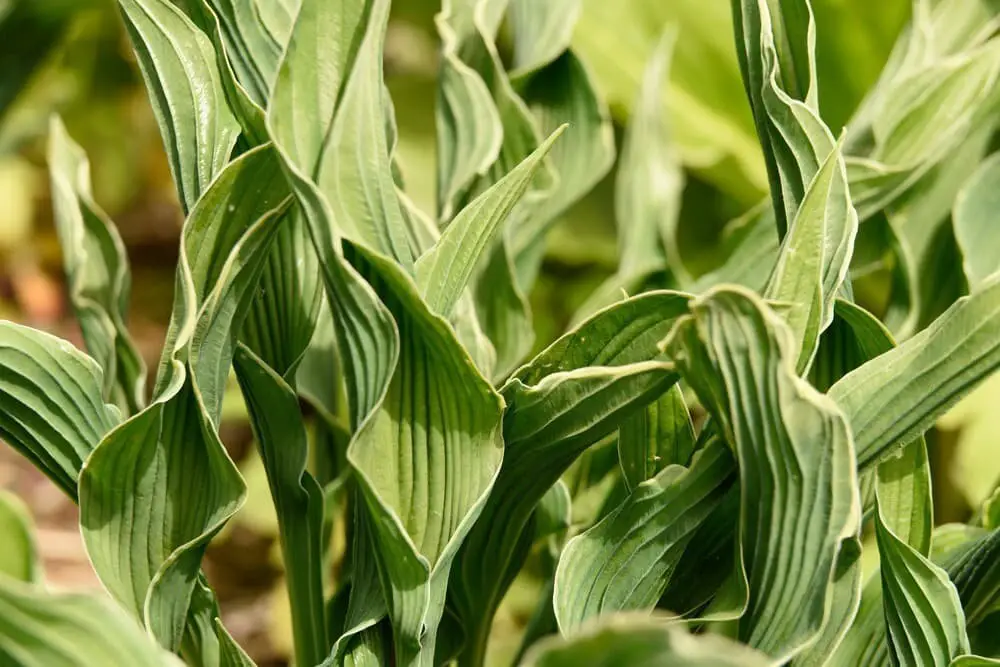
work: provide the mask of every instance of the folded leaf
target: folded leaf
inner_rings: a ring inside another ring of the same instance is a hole
[[[0,582],[0,660],[11,667],[48,667],[52,665],[64,665],[68,667],[89,667],[93,665],[134,665],[138,667],[180,667],[183,663],[174,656],[160,648],[115,606],[102,599],[85,595],[54,595],[10,579],[2,578]]]
[[[723,443],[717,442],[696,455],[689,469],[678,465],[668,466],[653,478],[637,486],[624,502],[597,524],[569,542],[561,555],[556,575],[554,601],[556,617],[563,635],[575,634],[582,623],[593,617],[620,611],[651,610],[663,594],[688,543],[702,522],[709,518],[735,480],[736,467],[732,455]]]
[[[190,211],[202,194],[228,161],[240,129],[227,104],[219,73],[216,53],[209,39],[170,0],[119,0],[130,36],[156,115],[181,203],[186,212]]]
[[[1000,280],[991,279],[972,295],[960,299],[926,329],[897,347],[864,364],[831,387],[829,394],[837,403],[847,418],[855,438],[859,466],[864,469],[892,451],[893,447],[913,440],[933,424],[936,419],[1000,365],[1000,349],[992,332],[1000,315]]]
[[[667,343],[667,350],[735,450],[739,464],[741,489],[740,547],[748,588],[747,608],[739,623],[739,637],[777,659],[786,660],[804,651],[822,632],[831,598],[838,554],[844,541],[854,539],[859,528],[860,511],[850,431],[835,404],[798,378],[793,367],[795,350],[789,329],[753,294],[745,290],[719,288],[691,302],[691,316],[682,320]]]
[[[71,498],[77,498],[77,481],[81,466],[97,444],[122,419],[117,409],[103,402],[104,379],[100,367],[90,358],[65,341],[39,331],[0,320],[0,434],[5,442],[27,458]],[[50,400],[57,395],[61,400]]]
[[[559,128],[537,149],[517,167],[458,213],[432,248],[420,257],[415,267],[417,283],[430,308],[445,317],[449,317],[483,256],[492,247],[497,234],[501,233],[503,224],[517,203],[522,198],[541,163],[565,128]]]
[[[695,447],[694,430],[683,393],[679,386],[675,385],[643,411],[621,424],[618,441],[618,455],[626,483],[631,490],[643,482],[656,476],[661,470],[671,465],[687,466]]]
[[[309,454],[305,429],[295,394],[279,375],[242,344],[235,352],[234,366],[248,409],[276,510],[291,611],[296,658],[304,664],[319,664],[329,652],[323,590],[323,494],[318,482],[305,470]]]
[[[145,404],[146,369],[145,364],[128,332],[125,324],[131,280],[125,248],[112,222],[94,202],[91,190],[89,162],[81,148],[70,138],[58,116],[51,119],[48,158],[52,187],[54,216],[61,243],[69,293],[89,353],[100,365],[104,373],[104,398],[132,414]]]
[[[671,365],[662,362],[658,342],[669,331],[676,317],[685,312],[689,296],[673,292],[644,294],[606,309],[550,346],[514,375],[502,391],[508,407],[504,417],[504,459],[500,474],[479,519],[462,548],[449,587],[449,599],[465,627],[467,638],[461,660],[480,665],[486,649],[491,620],[501,599],[523,561],[530,539],[524,532],[535,507],[548,490],[585,450],[613,431],[626,419],[667,390],[677,379]]]
[[[227,167],[192,212],[184,228],[174,310],[154,401],[150,406],[109,433],[88,458],[80,475],[81,523],[85,544],[95,569],[112,595],[138,618],[165,647],[176,651],[181,641],[202,556],[209,540],[244,501],[244,482],[220,441],[217,431],[223,393],[241,320],[246,314],[270,246],[289,202],[281,199],[284,188],[260,188],[258,178],[277,167],[274,151],[267,147],[250,151]]]

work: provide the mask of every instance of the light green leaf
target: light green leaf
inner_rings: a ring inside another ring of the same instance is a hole
[[[673,292],[658,292],[640,296],[602,311],[575,330],[562,337],[516,373],[502,391],[508,405],[504,418],[504,460],[499,476],[481,516],[462,549],[449,586],[449,598],[466,630],[467,640],[461,660],[480,665],[485,654],[492,618],[515,573],[519,570],[531,541],[524,531],[537,504],[556,481],[584,451],[620,426],[621,422],[666,391],[677,378],[670,365],[662,362],[658,343],[686,310],[689,296]]]
[[[458,35],[452,25],[456,11],[449,2],[444,2],[442,13],[436,19],[437,29],[443,44],[443,50],[438,82],[436,115],[438,187],[437,199],[439,219],[446,221],[451,219],[457,211],[457,204],[476,178],[484,175],[498,156],[503,142],[503,126],[491,93],[478,73],[461,60],[459,53],[462,43],[462,36]]]
[[[292,619],[296,659],[303,664],[319,664],[329,652],[323,592],[323,492],[316,480],[305,470],[309,454],[307,437],[295,394],[285,381],[246,347],[241,345],[236,351],[234,365],[248,410],[276,510]]]
[[[668,266],[672,272],[682,278],[687,277],[677,244],[677,227],[684,181],[684,175],[661,103],[669,72],[670,62],[677,36],[677,29],[666,31],[646,68],[642,87],[634,104],[621,153],[615,192],[615,208],[618,227],[619,269],[631,275]]]
[[[269,5],[272,14],[286,4],[295,4],[285,0],[272,0],[262,3],[257,0],[206,0],[218,18],[226,52],[240,83],[259,107],[266,108],[268,96],[287,37],[287,32],[282,31],[277,34],[262,19],[260,7]],[[291,25],[284,25],[285,30]]]
[[[323,152],[315,169],[316,183],[326,195],[341,233],[347,239],[397,260],[407,271],[411,271],[414,259],[407,235],[407,228],[392,177],[389,142],[386,133],[388,118],[383,76],[383,51],[390,1],[374,0],[353,66],[350,71],[329,136],[323,136]],[[326,88],[331,82],[319,78],[318,85]],[[349,0],[346,5],[359,5],[358,0]],[[321,39],[329,40],[331,35],[320,35]],[[297,25],[303,23],[301,12]],[[316,125],[312,118],[305,122]],[[315,69],[314,61],[307,66]],[[348,46],[347,35],[343,35]]]
[[[283,187],[261,188],[259,178],[269,170],[278,170],[274,151],[266,147],[250,151],[227,167],[195,207],[184,228],[176,285],[175,305],[155,398],[149,407],[109,433],[86,461],[80,476],[81,523],[85,544],[95,569],[112,595],[136,616],[165,647],[176,650],[181,641],[200,562],[208,541],[243,502],[246,486],[221,443],[217,431],[222,398],[241,320],[246,314],[270,246],[289,203]]]
[[[946,572],[899,538],[879,514],[875,523],[875,529],[881,564],[883,597],[887,631],[891,652],[896,662],[909,665],[945,665],[956,657],[969,652],[964,616],[958,595]]]
[[[586,632],[570,640],[553,639],[543,643],[530,653],[525,662],[526,667],[571,667],[583,664],[593,667],[611,667],[625,664],[636,667],[653,667],[667,665],[675,667],[763,667],[771,663],[767,657],[742,645],[722,637],[710,635],[690,635],[682,628],[627,615],[608,618],[603,624],[593,626]]]
[[[654,477],[663,469],[671,465],[687,466],[695,447],[694,429],[684,396],[679,386],[675,385],[640,413],[623,422],[619,431],[618,446],[619,459],[628,489],[634,489],[643,482]]]
[[[994,214],[1000,207],[1000,154],[995,154],[980,165],[975,173],[962,188],[957,197],[953,212],[953,221],[956,239],[962,252],[965,275],[973,289],[983,283],[986,278],[1000,268],[1000,237],[994,231]]]
[[[797,365],[800,372],[807,370],[815,356],[821,334],[832,322],[834,315],[834,299],[846,279],[858,224],[857,216],[851,203],[839,144],[830,153],[808,186],[782,245],[778,260],[765,293],[767,297],[790,306],[784,315],[801,345]]]
[[[866,468],[891,451],[893,447],[913,440],[933,424],[936,419],[1000,365],[1000,350],[993,332],[1000,313],[1000,280],[990,279],[971,295],[960,299],[926,329],[897,347],[864,364],[831,387],[829,394],[837,403],[847,418],[855,437],[859,467]]]
[[[29,460],[71,498],[76,499],[78,475],[83,462],[106,433],[118,424],[121,418],[117,409],[103,402],[102,393],[104,384],[102,370],[93,360],[65,341],[39,331],[4,321],[0,323],[0,437]]]
[[[518,83],[522,97],[536,119],[543,136],[548,135],[564,124],[570,125],[563,137],[550,152],[551,163],[558,180],[537,207],[531,207],[529,217],[513,230],[512,242],[521,288],[531,285],[538,266],[531,247],[542,242],[546,233],[565,210],[593,188],[611,170],[615,157],[614,135],[609,112],[605,102],[599,95],[588,71],[582,61],[570,50],[548,65]]]
[[[483,255],[491,247],[504,222],[528,188],[541,163],[565,128],[561,126],[526,159],[506,176],[469,204],[455,216],[433,247],[420,257],[415,266],[417,285],[431,310],[445,317],[450,317],[455,305],[463,293]]]
[[[37,550],[30,513],[24,503],[12,493],[0,488],[0,532],[5,546],[0,556],[0,580],[7,577],[28,583],[39,581],[41,575]]]
[[[577,634],[582,623],[594,617],[619,611],[651,610],[664,592],[687,545],[702,522],[709,518],[735,480],[736,465],[731,453],[723,443],[717,442],[695,455],[689,469],[679,465],[668,466],[653,478],[637,486],[624,502],[589,530],[569,541],[560,558],[555,583],[554,605],[559,627],[564,635]]]
[[[995,530],[966,545],[960,550],[948,555],[941,563],[957,590],[969,628],[984,621],[986,617],[1000,608],[1000,530]]]
[[[291,383],[314,333],[323,295],[323,288],[317,257],[308,235],[308,228],[301,212],[295,207],[286,213],[288,219],[282,222],[262,273],[257,293],[240,334],[240,340],[245,344],[270,367]],[[276,169],[270,177],[283,184],[286,178]]]
[[[686,381],[690,384],[735,449],[740,469],[741,497],[740,540],[749,593],[746,610],[739,623],[739,637],[777,659],[786,660],[805,650],[822,632],[833,591],[832,583],[842,542],[854,540],[859,529],[860,511],[852,443],[846,423],[835,404],[797,377],[794,368],[795,343],[787,326],[753,294],[743,289],[719,288],[691,302],[691,316],[680,321],[666,345]]]
[[[826,664],[831,666],[848,665],[863,667],[889,667],[891,660],[885,638],[886,626],[885,613],[883,605],[881,577],[877,570],[866,582],[862,589],[860,602],[857,614],[846,635]]]
[[[183,664],[176,657],[161,649],[115,606],[102,599],[85,595],[54,595],[32,586],[5,578],[0,580],[0,662],[11,667],[50,667],[54,665],[69,667],[91,667],[95,665],[133,665],[137,667],[179,667]]]
[[[787,133],[792,127],[773,102],[778,98],[801,123],[812,112],[818,122],[818,95],[815,72],[815,25],[809,0],[791,0],[780,2],[768,0],[734,0],[733,5],[738,58],[745,88],[765,157],[779,234],[782,238],[790,225],[814,170],[804,169],[802,148],[800,142],[802,129],[812,139],[812,127],[804,125],[795,133],[800,135],[789,141]],[[811,159],[818,161],[828,148]]]
[[[127,330],[125,322],[130,292],[131,280],[124,244],[107,215],[94,203],[91,189],[89,163],[83,151],[69,136],[59,118],[55,116],[51,119],[48,156],[55,221],[61,244],[70,300],[74,308],[89,353],[100,365],[104,373],[103,397],[130,413],[138,411],[145,403],[146,370],[145,364]]]
[[[216,54],[210,40],[170,0],[119,0],[130,36],[161,132],[182,207],[188,213],[228,161],[240,129],[228,107],[220,78]]]
[[[517,77],[527,72],[536,71],[548,65],[569,48],[571,36],[581,11],[582,0],[557,0],[541,3],[530,0],[510,0],[507,12],[507,18],[513,35],[512,76]]]
[[[724,233],[724,243],[732,248],[729,255],[722,266],[698,278],[690,288],[693,293],[700,293],[720,284],[734,284],[741,285],[762,293],[768,284],[769,277],[778,259],[780,244],[780,240],[775,229],[774,212],[768,201],[763,201],[729,224]]]

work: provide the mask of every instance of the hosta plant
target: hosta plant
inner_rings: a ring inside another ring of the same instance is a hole
[[[251,665],[220,620],[218,600],[200,566],[207,546],[245,501],[246,484],[219,437],[223,395],[235,374],[277,514],[297,665],[483,665],[489,661],[492,622],[508,590],[527,566],[545,583],[515,660],[530,665],[981,665],[999,656],[1000,514],[991,499],[971,525],[934,526],[925,430],[1000,364],[1000,285],[994,198],[1000,172],[987,156],[997,119],[1000,10],[985,0],[920,0],[883,73],[845,130],[828,127],[819,113],[814,20],[809,0],[732,0],[735,46],[770,185],[770,196],[732,225],[715,269],[693,276],[678,229],[684,170],[660,106],[677,29],[668,29],[651,61],[625,134],[615,183],[620,267],[579,310],[576,326],[535,355],[528,295],[539,273],[548,230],[609,171],[616,156],[610,116],[588,69],[570,43],[578,1],[445,0],[435,23],[441,41],[436,105],[437,206],[425,212],[407,195],[405,171],[396,159],[397,127],[382,71],[390,0],[118,0],[185,213],[170,324],[159,363],[148,373],[125,324],[131,278],[122,240],[91,194],[87,158],[56,118],[49,133],[51,191],[70,297],[87,351],[24,325],[0,322],[0,435],[78,504],[85,549],[110,599],[52,594],[39,583],[32,539],[19,502],[0,496],[0,520],[7,546],[0,558],[0,659],[10,665]],[[346,547],[330,546],[334,526],[346,536]]]

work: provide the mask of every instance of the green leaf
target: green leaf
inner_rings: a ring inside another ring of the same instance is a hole
[[[433,314],[419,297],[414,286],[395,265],[373,256],[371,281],[398,325],[403,346],[382,406],[354,438],[348,456],[360,480],[368,508],[372,514],[380,559],[391,585],[387,591],[398,657],[407,664],[424,651],[433,651],[436,629],[443,611],[445,587],[454,555],[477,517],[495,480],[503,453],[500,426],[503,401],[479,373],[445,321]]]
[[[171,169],[183,209],[188,213],[228,161],[240,129],[228,108],[220,77],[215,51],[209,39],[170,0],[119,0],[126,24],[160,128]]]
[[[134,665],[138,667],[180,667],[180,660],[161,649],[115,606],[102,599],[85,595],[56,595],[4,577],[0,582],[0,661],[11,667],[48,667],[52,665],[64,665],[68,667],[90,667],[94,665]]]
[[[621,423],[667,390],[677,379],[670,364],[664,363],[657,343],[668,333],[676,318],[686,311],[689,296],[673,292],[653,292],[610,307],[558,340],[515,374],[502,391],[508,407],[504,417],[504,462],[482,515],[462,548],[449,588],[450,601],[462,621],[468,637],[461,660],[477,665],[483,661],[493,614],[524,559],[531,538],[524,531],[537,504],[557,480],[585,450],[619,427]]]
[[[323,596],[323,493],[318,483],[305,469],[309,453],[304,424],[295,394],[285,381],[246,347],[241,345],[236,351],[234,365],[248,410],[276,510],[291,611],[296,658],[303,664],[318,664],[326,657],[330,647],[326,634],[325,603]]]
[[[546,233],[565,210],[593,188],[611,170],[615,157],[613,129],[606,103],[599,95],[585,65],[570,49],[550,64],[518,83],[522,96],[535,118],[543,136],[549,135],[564,124],[570,125],[563,137],[550,151],[550,161],[559,179],[542,201],[530,209],[530,216],[513,230],[512,243],[521,287],[530,286],[537,268],[531,249],[543,241]]]
[[[176,651],[181,641],[201,559],[209,540],[244,502],[245,485],[217,434],[222,398],[241,321],[248,310],[263,264],[288,205],[283,184],[262,188],[263,176],[278,169],[274,152],[266,147],[248,152],[228,166],[195,207],[184,228],[176,285],[175,305],[154,401],[150,406],[109,433],[88,458],[80,475],[81,524],[88,555],[106,587],[166,647]]]
[[[802,373],[808,368],[815,356],[821,334],[831,323],[834,317],[834,299],[846,279],[858,224],[857,216],[851,204],[839,143],[827,157],[805,191],[782,245],[778,260],[765,293],[767,297],[789,306],[784,316],[801,345],[796,368]]]
[[[936,419],[1000,365],[1000,349],[992,332],[1000,315],[1000,280],[991,279],[972,295],[960,299],[926,329],[897,347],[866,363],[837,382],[829,392],[846,416],[854,434],[859,467],[866,468],[891,451],[893,447],[913,440],[933,424]]]
[[[443,12],[436,19],[437,29],[442,41],[443,50],[438,82],[436,111],[438,187],[437,198],[439,219],[447,221],[454,217],[459,200],[478,177],[482,177],[499,155],[503,140],[503,126],[491,93],[478,73],[461,60],[459,53],[463,40],[451,24],[457,11],[446,1],[442,6]]]
[[[965,275],[973,289],[982,284],[988,276],[1000,268],[1000,263],[997,259],[1000,242],[991,225],[992,212],[997,210],[1000,200],[1000,154],[995,154],[980,165],[976,172],[962,188],[955,202],[953,213],[953,221],[956,239],[962,252]]]
[[[353,66],[344,88],[329,136],[323,136],[321,160],[315,168],[316,182],[327,197],[343,237],[397,260],[407,271],[411,271],[414,259],[407,235],[407,227],[392,177],[389,143],[385,132],[388,121],[383,75],[383,51],[390,1],[374,0]],[[319,78],[318,85],[325,87],[331,82]],[[357,5],[359,0],[350,0],[346,5]],[[320,35],[320,39],[330,39],[330,35]],[[304,22],[301,13],[297,25]],[[317,125],[311,117],[307,122]],[[313,61],[307,67],[316,68]],[[346,35],[344,41],[350,44]]]
[[[265,23],[262,7],[272,14],[285,10],[286,19],[295,3],[290,0],[275,0],[263,3],[256,0],[206,0],[218,18],[226,52],[239,81],[255,103],[262,108],[266,108],[268,96],[285,43],[290,22],[280,27]]]
[[[627,420],[621,425],[618,441],[619,459],[627,486],[632,490],[643,482],[654,477],[662,470],[671,465],[687,466],[695,447],[694,429],[684,396],[679,386],[675,385],[642,412]]]
[[[117,409],[103,402],[102,391],[105,385],[100,367],[90,358],[65,341],[39,331],[0,320],[0,434],[4,441],[28,459],[70,497],[76,500],[78,476],[84,461],[104,435],[119,423],[121,418]]]
[[[0,556],[0,580],[5,577],[28,583],[39,581],[41,574],[36,542],[33,533],[31,516],[25,504],[12,493],[0,488],[0,533],[6,546]]]
[[[309,238],[308,228],[301,212],[296,208],[285,213],[288,219],[282,222],[260,278],[257,294],[240,334],[240,340],[244,343],[271,368],[291,383],[315,332],[323,291],[317,256]],[[273,175],[277,182],[284,183],[284,176],[280,172]]]
[[[570,45],[570,39],[580,13],[582,0],[555,0],[551,2],[539,3],[528,0],[511,0],[508,7],[507,16],[513,36],[512,76],[516,77],[528,72],[539,70],[558,58]]]
[[[886,624],[890,647],[894,660],[902,664],[948,664],[954,657],[970,652],[965,627],[965,619],[957,592],[945,572],[897,536],[880,514],[874,524],[881,563],[883,596]]]
[[[609,667],[626,664],[637,667],[653,667],[659,665],[669,665],[676,667],[762,667],[771,663],[765,656],[742,645],[722,637],[710,635],[690,635],[682,628],[657,623],[641,617],[623,615],[609,618],[604,624],[594,626],[585,633],[570,640],[553,639],[543,643],[530,653],[525,662],[526,667],[570,667],[583,664],[594,667]]]
[[[773,102],[778,97],[801,122],[810,110],[818,122],[818,95],[815,72],[815,25],[809,0],[786,0],[778,2],[767,0],[733,0],[734,23],[736,32],[737,52],[744,84],[764,154],[779,234],[782,238],[791,224],[813,172],[802,169],[800,146],[797,142],[801,135],[788,142],[786,133],[792,127],[779,116]],[[812,127],[803,125],[802,130],[813,139]]]
[[[743,289],[719,288],[691,302],[691,316],[680,321],[666,345],[686,381],[690,384],[737,453],[741,487],[740,546],[748,589],[747,608],[739,623],[739,637],[777,659],[786,660],[805,650],[822,632],[831,598],[839,550],[856,537],[861,519],[851,435],[836,405],[799,378],[794,370],[795,343],[787,326],[753,294]]]
[[[420,257],[415,266],[417,285],[431,310],[448,318],[472,277],[474,269],[493,242],[510,213],[525,193],[541,163],[566,127],[562,126],[517,167],[458,213],[432,248]]]
[[[968,544],[960,551],[949,556],[941,562],[958,592],[969,628],[982,622],[1000,607],[1000,568],[998,568],[998,554],[1000,554],[1000,531],[995,530]]]
[[[679,465],[668,466],[653,478],[637,486],[624,502],[597,524],[569,542],[560,558],[555,583],[554,606],[560,629],[564,635],[576,634],[583,622],[597,616],[620,611],[651,610],[666,589],[689,542],[701,524],[709,518],[735,480],[736,463],[726,445],[718,442],[696,454],[689,469]]]
[[[665,32],[645,71],[642,87],[634,104],[621,153],[615,191],[615,202],[620,260],[619,271],[632,275],[668,266],[676,276],[687,277],[677,244],[677,227],[684,181],[684,174],[672,139],[670,126],[662,110],[661,101],[669,72],[670,62],[677,36],[676,29]]]
[[[94,202],[90,184],[90,169],[85,153],[69,136],[59,118],[54,116],[51,121],[48,156],[55,221],[61,244],[70,300],[74,308],[89,353],[100,365],[104,373],[104,398],[132,414],[145,404],[145,364],[127,330],[125,322],[130,292],[131,278],[124,246],[112,222]]]

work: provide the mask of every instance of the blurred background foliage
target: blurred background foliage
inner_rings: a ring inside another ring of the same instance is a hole
[[[59,246],[53,228],[44,155],[49,114],[57,111],[91,158],[95,198],[117,222],[129,252],[134,279],[130,326],[149,361],[155,361],[169,314],[181,216],[157,129],[113,0],[0,0],[0,317],[25,322],[79,342],[80,338],[65,303]],[[667,25],[679,28],[670,79],[662,100],[686,173],[678,240],[688,269],[696,276],[713,269],[725,256],[728,224],[758,203],[766,195],[767,177],[736,61],[729,0],[583,0],[572,42],[609,101],[619,141],[648,60]],[[283,664],[290,644],[273,515],[262,469],[254,457],[238,394],[227,403],[224,438],[241,464],[252,490],[249,505],[213,546],[206,567],[224,603],[228,627],[262,664]],[[438,45],[433,20],[440,3],[433,0],[395,0],[387,45],[387,78],[399,125],[399,156],[409,193],[424,210],[433,211],[435,199],[434,114]],[[818,23],[817,45],[822,115],[837,134],[878,76],[910,11],[910,0],[812,0]],[[587,296],[614,272],[617,257],[612,172],[551,231],[541,276],[531,296],[539,347],[563,331]],[[1000,422],[995,406],[1000,382],[992,381],[981,388],[940,423],[931,439],[938,521],[964,518],[996,487],[1000,460],[994,453]],[[50,581],[67,587],[96,586],[77,538],[74,508],[6,448],[0,449],[0,487],[12,488],[28,501],[40,526],[40,543]],[[510,658],[536,599],[538,583],[527,576],[513,588],[498,618],[497,638],[510,636],[498,658]],[[591,511],[577,498],[574,512]],[[573,474],[589,475],[585,465]]]

